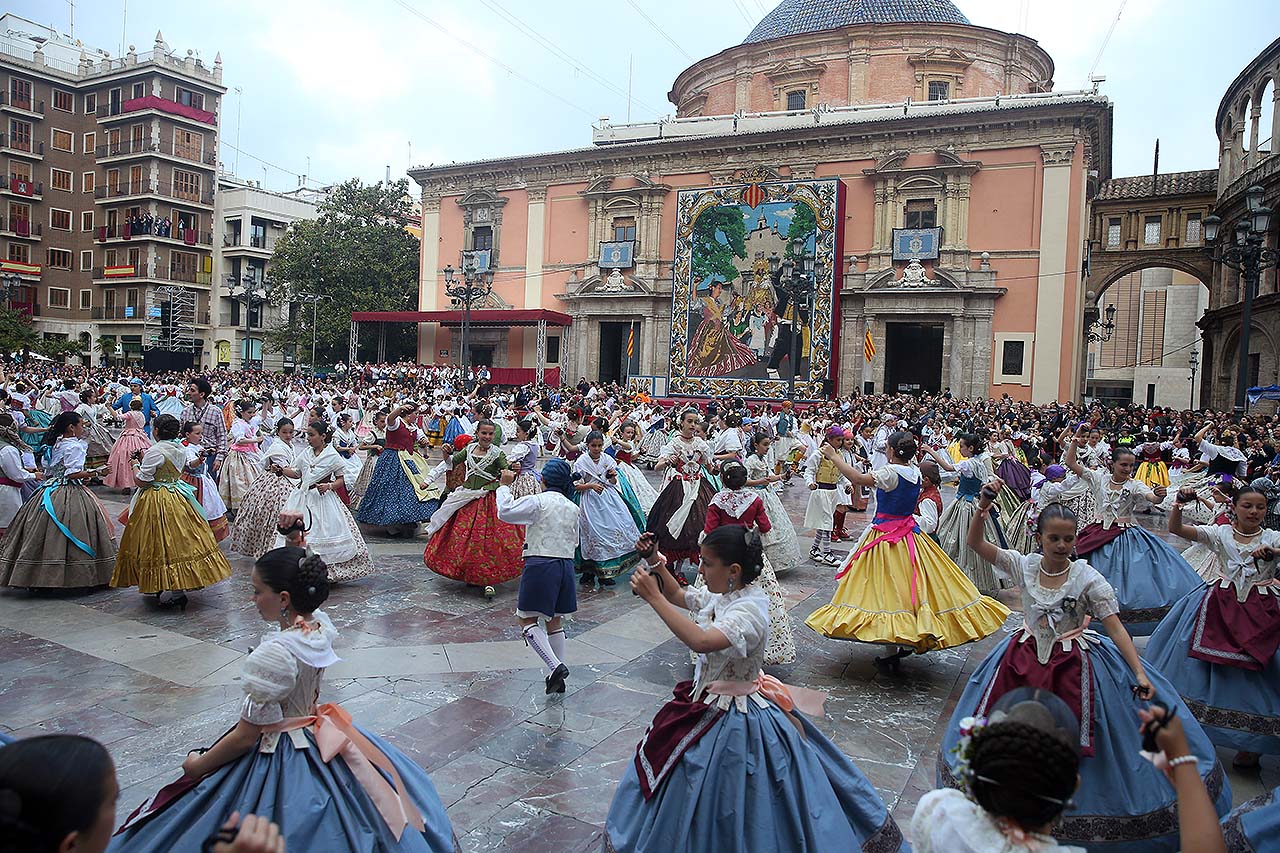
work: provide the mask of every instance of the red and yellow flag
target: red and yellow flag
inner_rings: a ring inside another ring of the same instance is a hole
[[[866,332],[864,343],[864,354],[866,362],[870,362],[873,358],[876,352],[874,342],[869,328]]]

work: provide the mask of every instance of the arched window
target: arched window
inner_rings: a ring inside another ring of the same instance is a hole
[[[1269,80],[1262,92],[1259,101],[1260,112],[1257,150],[1258,154],[1265,154],[1276,150],[1275,143],[1273,137],[1275,131],[1274,120],[1275,92],[1275,80]]]

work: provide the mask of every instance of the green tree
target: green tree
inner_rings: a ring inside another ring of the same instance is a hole
[[[67,357],[82,355],[85,351],[80,340],[71,338],[53,337],[40,338],[30,349],[54,361],[65,362]]]
[[[729,284],[740,275],[733,259],[746,257],[745,237],[746,231],[741,208],[734,206],[719,206],[703,211],[694,224],[692,235],[692,272],[695,284],[699,285],[714,278]]]
[[[94,350],[100,355],[100,363],[104,365],[110,364],[116,354],[116,348],[117,344],[116,337],[111,335],[100,335],[94,343]]]
[[[0,307],[0,356],[7,357],[14,353],[21,353],[35,348],[40,341],[39,337],[33,328],[29,316],[20,312]]]
[[[817,226],[815,210],[807,204],[802,202],[798,202],[793,206],[794,213],[788,230],[786,254],[789,256],[793,254],[793,241],[798,238],[806,242],[816,234]]]
[[[279,352],[293,346],[301,361],[310,359],[313,307],[316,313],[317,362],[324,364],[347,359],[352,311],[416,311],[419,267],[419,240],[405,229],[403,223],[413,219],[406,178],[389,184],[366,185],[356,178],[335,187],[320,206],[318,219],[297,222],[276,244],[265,288],[273,302],[299,302],[294,322],[280,321],[266,331],[267,346]],[[416,348],[416,327],[406,324],[388,328],[388,353],[411,351]],[[332,297],[329,301],[306,299],[311,293]]]

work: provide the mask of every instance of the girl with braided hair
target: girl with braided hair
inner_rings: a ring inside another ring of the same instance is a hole
[[[673,698],[660,709],[617,788],[606,821],[605,849],[622,853],[657,850],[686,851],[896,851],[908,849],[899,828],[868,779],[808,718],[822,715],[823,694],[783,684],[761,672],[768,632],[768,597],[757,581],[763,568],[763,545],[757,533],[729,524],[710,532],[701,543],[700,570],[706,588],[681,588],[658,550],[655,534],[645,532],[635,546],[645,562],[632,574],[631,586],[684,644],[699,655],[693,680],[676,685]]]
[[[346,710],[335,704],[317,704],[325,669],[341,661],[332,647],[340,632],[321,607],[329,595],[328,567],[317,554],[292,545],[270,550],[256,562],[251,578],[254,604],[261,619],[274,625],[243,662],[241,681],[245,693],[235,725],[207,749],[192,750],[182,764],[183,775],[131,814],[110,848],[113,853],[194,850],[234,812],[251,813],[276,822],[289,850],[400,851],[451,853],[458,848],[449,819],[429,776],[411,759],[384,740],[355,724]]]
[[[1029,554],[996,547],[984,539],[983,523],[1000,484],[984,490],[970,525],[967,544],[1021,590],[1024,626],[998,643],[970,676],[944,734],[938,765],[940,785],[959,787],[965,772],[957,750],[964,718],[987,716],[996,702],[1020,686],[1049,690],[1066,702],[1079,726],[1076,741],[1080,754],[1080,788],[1054,825],[1054,837],[1094,849],[1140,852],[1177,849],[1177,802],[1159,769],[1140,754],[1144,744],[1134,720],[1158,697],[1183,722],[1189,747],[1187,763],[1196,764],[1220,816],[1230,809],[1231,793],[1212,744],[1169,681],[1141,659],[1119,616],[1120,604],[1109,582],[1085,560],[1074,558],[1076,520],[1062,504],[1049,504],[1039,516],[1037,538],[1040,552]],[[1092,620],[1101,621],[1105,636],[1089,628]]]

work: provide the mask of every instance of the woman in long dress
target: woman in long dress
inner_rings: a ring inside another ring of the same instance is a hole
[[[373,473],[357,510],[357,520],[364,524],[395,529],[428,521],[440,504],[441,491],[429,481],[430,465],[417,451],[422,432],[408,420],[418,405],[412,401],[406,401],[391,411],[387,419],[386,448],[378,454]]]
[[[106,468],[114,441],[104,422],[109,417],[110,409],[102,404],[96,393],[91,388],[85,388],[80,394],[80,402],[75,409],[85,421],[85,439],[88,443],[86,468]]]
[[[682,562],[696,563],[700,553],[698,542],[705,522],[706,510],[716,490],[703,471],[711,462],[711,449],[706,441],[694,435],[699,416],[697,410],[689,409],[680,414],[678,431],[663,450],[654,468],[666,471],[664,485],[648,517],[646,530],[657,535],[659,548],[679,574]]]
[[[213,536],[193,487],[181,478],[188,459],[187,449],[181,444],[180,422],[171,415],[159,415],[152,424],[156,442],[133,463],[134,476],[139,484],[128,509],[128,520],[123,533],[110,582],[113,587],[137,587],[141,593],[155,595],[159,603],[164,592],[172,593],[165,603],[185,610],[188,602],[185,592],[210,586],[231,576],[231,569]]]
[[[649,563],[634,573],[630,584],[681,641],[700,656],[693,680],[676,685],[673,698],[657,713],[618,785],[605,824],[605,849],[617,853],[637,851],[896,851],[909,849],[900,830],[870,782],[808,718],[822,716],[823,694],[784,685],[761,671],[768,636],[767,597],[756,581],[764,563],[760,537],[740,527],[727,525],[708,535],[701,546],[700,565],[706,589],[682,588],[668,569],[652,534],[645,534],[636,545]]]
[[[24,503],[23,486],[33,485],[43,479],[43,475],[29,471],[23,466],[22,454],[27,446],[18,432],[13,416],[7,412],[0,412],[0,537],[2,537]]]
[[[281,512],[301,514],[305,526],[307,546],[321,556],[329,567],[330,581],[342,584],[374,573],[369,551],[352,515],[337,493],[347,469],[345,463],[331,444],[332,428],[323,420],[314,420],[307,428],[307,448],[298,453],[283,474],[298,482]],[[274,544],[276,548],[286,545],[285,535],[277,531]]]
[[[144,429],[144,419],[141,400],[135,397],[130,404],[130,409],[124,416],[124,428],[120,436],[116,439],[109,456],[108,473],[104,480],[106,487],[113,489],[118,489],[125,493],[139,486],[133,475],[133,463],[138,453],[143,452],[151,446],[151,441]]]
[[[343,460],[346,469],[344,475],[344,487],[339,493],[339,497],[344,499],[344,503],[350,506],[350,485],[354,486],[361,474],[363,460],[357,455],[361,442],[354,429],[355,423],[351,413],[343,412],[338,417],[332,443],[335,449]]]
[[[486,597],[495,594],[494,585],[519,577],[523,567],[523,529],[498,519],[495,491],[498,487],[501,471],[508,467],[505,456],[493,442],[497,427],[490,421],[482,420],[476,425],[476,440],[448,458],[451,474],[461,474],[461,483],[450,491],[428,524],[424,563],[431,571],[473,586],[483,586]]]
[[[844,463],[830,444],[821,450],[853,484],[876,487],[876,516],[836,577],[840,580],[830,604],[818,609],[805,621],[808,626],[827,637],[889,646],[894,651],[877,660],[879,668],[897,668],[902,657],[977,641],[999,630],[1010,611],[997,600],[980,594],[968,577],[930,537],[919,533],[914,518],[923,481],[919,468],[911,464],[917,449],[912,434],[900,431],[890,434],[885,452],[890,464],[865,474]]]
[[[1243,486],[1234,494],[1234,524],[1195,525],[1183,523],[1182,504],[1195,500],[1195,490],[1180,491],[1169,517],[1169,533],[1210,547],[1217,557],[1223,576],[1178,600],[1151,636],[1146,651],[1148,659],[1165,673],[1217,745],[1238,750],[1234,764],[1244,768],[1257,769],[1260,753],[1280,754],[1280,731],[1275,723],[1280,716],[1280,601],[1277,571],[1280,566],[1280,532],[1260,527],[1266,512],[1266,496],[1254,486]]]
[[[937,539],[945,554],[960,567],[980,591],[989,595],[999,591],[1001,584],[991,566],[964,544],[969,522],[975,512],[975,502],[983,486],[994,478],[991,460],[982,438],[976,434],[964,433],[959,438],[961,461],[953,464],[948,454],[935,453],[934,457],[942,469],[959,473],[956,498],[944,511],[939,521]],[[984,524],[989,541],[1000,546],[1002,533],[996,530],[997,521],[990,514]]]
[[[744,367],[756,364],[758,360],[755,352],[732,334],[723,316],[725,308],[719,302],[724,283],[713,279],[708,285],[708,294],[700,297],[702,317],[688,349],[688,371],[690,376],[724,376]]]
[[[517,420],[514,428],[515,442],[504,451],[511,466],[518,466],[517,475],[510,487],[515,498],[538,494],[541,490],[540,476],[537,467],[540,442],[535,438],[536,429],[532,420],[528,418]]]
[[[373,422],[367,433],[359,438],[358,449],[366,454],[353,486],[349,487],[350,508],[353,512],[357,511],[374,473],[378,457],[386,445],[386,412],[380,411],[374,414]]]
[[[794,526],[775,489],[777,484],[785,479],[782,474],[774,473],[770,454],[771,438],[758,432],[753,438],[751,452],[747,457],[745,464],[748,479],[746,485],[758,491],[771,523],[771,529],[761,536],[766,556],[775,574],[783,574],[796,568],[803,558]]]
[[[1018,686],[1046,689],[1066,701],[1079,723],[1080,783],[1071,802],[1051,830],[1056,839],[1102,851],[1177,851],[1178,823],[1175,792],[1155,765],[1141,754],[1142,740],[1136,721],[1146,703],[1159,698],[1183,722],[1189,746],[1220,816],[1230,810],[1231,792],[1211,742],[1156,664],[1144,664],[1119,617],[1121,603],[1105,578],[1084,559],[1074,559],[1076,521],[1064,507],[1048,507],[1039,518],[1038,541],[1041,553],[1027,555],[985,542],[980,514],[972,519],[967,543],[1012,580],[1022,592],[1024,628],[1004,638],[978,666],[966,684],[944,734],[938,759],[939,783],[955,788],[964,771],[957,765],[962,719],[986,717],[993,703]],[[1089,629],[1091,619],[1101,623],[1107,636]],[[985,512],[991,503],[984,498],[978,513]]]
[[[243,499],[231,532],[231,547],[233,551],[258,559],[275,545],[277,519],[294,490],[294,484],[284,473],[296,455],[292,445],[295,429],[292,419],[281,417],[277,423],[273,440],[266,445],[263,457],[265,468]]]
[[[203,425],[198,422],[188,422],[183,425],[183,445],[186,449],[187,463],[181,478],[193,487],[204,511],[205,516],[216,542],[220,542],[229,536],[229,525],[226,518],[227,508],[218,492],[217,485],[209,475],[206,464],[207,452],[202,443],[203,435]]]
[[[257,409],[257,403],[249,399],[241,399],[235,405],[236,416],[227,433],[228,450],[219,473],[218,491],[227,508],[234,514],[260,472],[262,467],[259,445],[261,441],[254,416]]]
[[[639,507],[643,517],[646,521],[658,497],[658,493],[634,464],[639,450],[638,426],[633,422],[628,420],[622,422],[612,440],[614,456],[619,471],[620,485],[625,492],[629,490]]]
[[[1094,494],[1096,513],[1090,524],[1084,527],[1075,543],[1078,555],[1089,562],[1112,585],[1120,604],[1120,618],[1132,636],[1148,636],[1175,602],[1202,585],[1202,580],[1177,551],[1146,529],[1133,523],[1132,514],[1139,500],[1158,503],[1165,498],[1164,489],[1153,490],[1131,477],[1137,459],[1130,449],[1117,447],[1111,452],[1109,470],[1104,471],[1082,467],[1077,458],[1077,449],[1085,445],[1085,435],[1082,430],[1066,451],[1065,467],[1090,484]]]
[[[637,562],[634,545],[640,531],[620,492],[617,466],[613,458],[603,452],[604,437],[601,432],[592,430],[586,438],[587,452],[574,461],[575,486],[580,507],[579,531],[583,581],[589,583],[593,578],[603,585],[612,585],[617,577],[630,569]]]
[[[331,580],[321,557],[297,547],[281,547],[259,558],[252,574],[253,600],[259,616],[273,626],[243,662],[240,682],[244,691],[235,725],[207,749],[191,750],[182,764],[183,775],[134,811],[110,846],[111,853],[163,853],[199,850],[233,813],[253,814],[276,823],[288,851],[342,850],[351,853],[451,853],[459,849],[446,811],[427,773],[394,746],[354,723],[349,713],[338,704],[318,704],[325,669],[340,662],[332,646],[340,633],[320,606],[327,600]]]
[[[0,544],[0,585],[33,588],[78,588],[102,586],[109,582],[116,553],[113,525],[102,506],[83,482],[96,474],[83,466],[87,451],[83,418],[75,412],[64,412],[55,417],[42,439],[41,452],[45,454],[44,477],[37,492],[23,504],[11,521]]]

